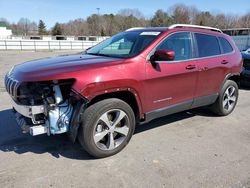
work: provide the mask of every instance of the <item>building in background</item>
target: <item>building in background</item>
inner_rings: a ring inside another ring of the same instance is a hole
[[[236,44],[241,51],[244,51],[250,48],[250,28],[231,28],[233,29],[229,29],[221,30],[225,33],[231,36],[234,40]]]
[[[11,38],[12,34],[12,30],[8,29],[5,23],[4,22],[0,22],[0,39],[7,39]]]

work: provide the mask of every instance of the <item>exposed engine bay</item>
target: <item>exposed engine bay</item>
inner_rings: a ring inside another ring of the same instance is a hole
[[[33,136],[37,135],[44,134],[52,135],[64,133],[69,131],[71,118],[73,113],[73,107],[76,102],[76,98],[72,97],[71,87],[74,81],[74,80],[47,81],[45,82],[28,82],[20,83],[9,76],[6,76],[5,81],[6,89],[10,94],[12,98],[12,103],[15,113],[17,121],[20,126],[25,133],[29,132]]]

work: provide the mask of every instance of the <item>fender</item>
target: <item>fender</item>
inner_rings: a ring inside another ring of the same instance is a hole
[[[235,76],[239,76],[240,78],[240,73],[230,73],[226,75],[223,82],[222,83],[220,87],[220,90],[221,90],[226,81],[231,77]],[[238,83],[237,82],[237,84],[238,84]],[[219,92],[220,92],[221,91],[219,91]]]
[[[143,109],[141,100],[141,96],[139,94],[134,88],[128,87],[113,87],[115,88],[111,88],[100,91],[97,92],[92,95],[88,96],[86,96],[86,99],[89,101],[93,100],[95,97],[106,94],[114,94],[119,92],[126,91],[132,94],[134,97],[136,101],[138,107],[140,119],[143,119],[144,117]]]
[[[106,94],[110,94],[118,92],[126,91],[131,93],[134,97],[136,101],[138,107],[140,118],[143,119],[144,117],[144,113],[143,103],[142,99],[144,98],[143,93],[144,92],[137,92],[140,91],[144,91],[142,84],[141,82],[136,80],[130,79],[121,79],[119,80],[106,81],[98,82],[94,82],[87,84],[79,82],[76,82],[72,87],[74,90],[78,92],[81,96],[85,98],[89,101],[93,100],[95,97]],[[84,86],[84,87],[81,86],[85,85]]]

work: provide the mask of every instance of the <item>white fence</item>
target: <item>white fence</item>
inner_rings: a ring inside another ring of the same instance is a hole
[[[47,50],[84,50],[100,42],[101,41],[77,41],[57,40],[19,40],[3,39],[5,40],[0,40],[0,50]]]

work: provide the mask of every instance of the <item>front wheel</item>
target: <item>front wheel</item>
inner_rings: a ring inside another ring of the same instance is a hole
[[[81,127],[79,131],[78,139],[80,143],[88,153],[97,158],[107,157],[115,154],[122,150],[127,144],[130,140],[134,132],[135,126],[135,117],[133,111],[129,105],[123,101],[118,99],[112,98],[114,99],[106,99],[96,103],[87,108],[84,113],[82,119]]]
[[[211,109],[212,109],[213,112],[221,116],[225,116],[231,113],[234,109],[237,103],[238,97],[238,86],[235,82],[231,80],[227,80],[224,84],[219,94],[218,98],[214,104],[213,104]]]

